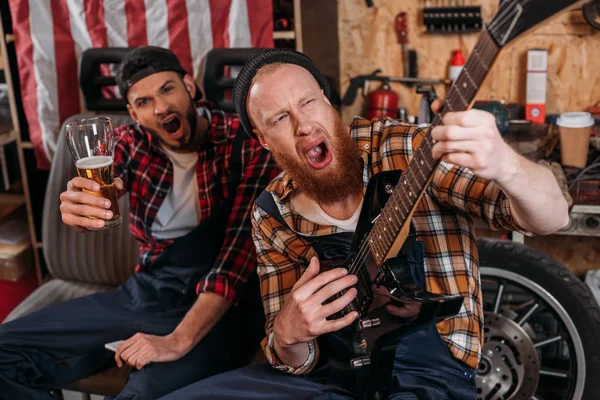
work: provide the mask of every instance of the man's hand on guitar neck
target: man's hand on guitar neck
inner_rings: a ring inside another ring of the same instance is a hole
[[[484,179],[496,181],[500,183],[514,174],[519,156],[502,138],[497,128],[494,116],[490,113],[479,110],[472,109],[464,112],[449,112],[445,114],[442,125],[437,126],[432,129],[431,136],[435,141],[432,151],[433,157],[449,163],[469,168],[474,174]],[[441,103],[437,101],[432,104],[432,108],[435,112]]]
[[[274,321],[273,341],[276,353],[283,363],[296,367],[300,366],[307,360],[309,349],[307,344],[323,334],[339,330],[351,324],[358,316],[358,312],[352,312],[338,319],[332,320],[327,320],[328,317],[344,309],[355,297],[357,293],[356,289],[351,288],[357,281],[357,276],[349,275],[345,269],[339,267],[319,274],[320,267],[319,260],[313,256],[309,265],[302,276],[296,283],[287,297],[284,305]],[[330,298],[345,289],[348,289],[345,294],[333,301],[323,304]]]
[[[471,110],[462,112],[449,112],[445,114],[442,125],[434,127],[431,132],[432,139],[436,141],[432,149],[433,156],[449,163],[468,168],[476,175],[481,178],[495,181],[500,187],[509,200],[511,215],[519,226],[529,232],[540,234],[550,234],[568,224],[569,220],[567,203],[559,187],[553,174],[549,169],[528,160],[514,151],[502,138],[497,128],[492,114],[479,110]],[[442,102],[437,101],[432,104],[432,110],[436,113]]]

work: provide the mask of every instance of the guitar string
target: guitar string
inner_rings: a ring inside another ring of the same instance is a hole
[[[349,274],[356,274],[359,279],[359,283],[366,289],[368,289],[368,284],[364,275],[365,271],[364,264],[368,257],[371,250],[369,244],[371,234],[370,232],[360,246],[357,256],[353,261],[349,269]],[[496,35],[501,28],[507,23],[511,22],[513,8],[506,3],[503,9],[488,26],[487,30],[490,35]],[[459,95],[457,90],[451,92],[449,96],[444,101],[454,102]],[[404,177],[408,176],[412,181],[416,178],[411,168],[407,168],[405,172]],[[429,141],[430,137],[428,132],[423,140],[426,145],[431,149],[431,145]],[[487,46],[483,49],[477,49],[483,53],[488,53],[491,46]],[[525,5],[531,0],[523,0],[521,4]],[[481,54],[484,56],[493,56],[493,54]],[[408,210],[409,213],[411,208],[403,204]],[[516,4],[520,1],[516,0],[512,3]],[[439,113],[435,118],[439,118]],[[479,76],[477,80],[481,80]]]
[[[365,240],[362,245],[357,256],[356,260],[358,265],[356,265],[350,270],[355,273],[358,268],[361,268],[361,264],[363,263],[367,256],[366,252],[369,250],[368,245],[368,240]],[[409,181],[417,180],[412,168],[407,168],[403,177],[407,177],[410,178]],[[456,91],[453,91],[448,98],[448,101],[452,101],[457,97]],[[428,134],[424,139],[425,144],[430,148],[431,147]],[[410,211],[409,207],[403,203],[404,206]],[[485,54],[485,56],[489,56],[491,54]],[[479,80],[481,78],[480,76],[476,78]],[[382,216],[379,217],[382,218]]]

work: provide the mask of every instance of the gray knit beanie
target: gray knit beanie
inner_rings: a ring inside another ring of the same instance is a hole
[[[242,126],[248,135],[256,139],[256,137],[252,131],[252,127],[247,112],[247,99],[252,80],[260,68],[266,65],[278,62],[297,65],[303,67],[311,73],[323,90],[327,98],[330,99],[330,90],[328,81],[317,68],[309,57],[297,51],[286,49],[269,49],[255,56],[246,63],[237,77],[233,91],[233,101]]]

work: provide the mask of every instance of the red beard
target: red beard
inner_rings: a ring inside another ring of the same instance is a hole
[[[342,121],[338,113],[332,110],[335,120],[334,132],[330,137],[330,146],[328,150],[333,152],[335,166],[331,165],[324,169],[318,171],[311,168],[306,162],[295,155],[273,150],[272,154],[279,166],[288,173],[295,183],[307,196],[321,204],[332,204],[346,199],[353,194],[363,190],[362,173],[362,165],[356,144],[349,134],[346,126]],[[303,152],[298,148],[297,154]]]

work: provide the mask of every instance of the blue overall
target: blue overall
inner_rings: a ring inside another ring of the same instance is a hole
[[[164,397],[160,400],[231,400],[320,399],[360,399],[387,398],[393,400],[407,399],[416,400],[476,399],[475,370],[453,357],[440,336],[434,323],[428,323],[401,336],[392,350],[388,370],[373,370],[369,368],[351,369],[349,361],[353,356],[346,329],[318,337],[320,355],[317,366],[306,376],[296,376],[274,369],[268,364],[253,365],[229,372],[198,382]],[[342,233],[319,237],[305,237],[311,244],[321,260],[337,259],[349,250],[353,234]],[[426,287],[423,265],[423,242],[414,242],[407,259],[416,282],[420,287]],[[287,226],[271,197],[263,192],[256,203],[281,223]],[[370,390],[365,388],[378,380],[383,384]],[[388,376],[381,379],[382,373]]]
[[[51,399],[50,390],[114,366],[114,353],[103,348],[105,343],[126,339],[138,332],[156,335],[170,334],[181,321],[196,299],[195,289],[196,283],[213,261],[222,239],[216,232],[225,228],[227,214],[224,209],[170,246],[147,270],[135,274],[113,292],[95,294],[55,305],[0,326],[0,400],[27,399]],[[193,382],[240,366],[248,362],[264,335],[264,319],[256,274],[253,273],[238,306],[231,309],[193,350],[177,361],[165,363],[152,363],[138,371],[134,369],[130,375],[126,387],[116,399],[153,399]]]
[[[105,349],[103,344],[129,338],[138,332],[155,335],[165,335],[173,332],[197,298],[195,291],[197,282],[212,266],[221,247],[232,202],[232,198],[228,203],[224,203],[214,214],[185,236],[179,238],[170,246],[148,267],[130,278],[113,292],[100,293],[57,304],[0,326],[0,400],[51,399],[50,390],[115,366],[114,353]],[[176,361],[165,363],[152,363],[139,370],[133,370],[124,389],[115,399],[154,399],[193,382],[240,366],[249,362],[264,335],[264,317],[256,273],[253,272],[238,302],[187,355]],[[240,161],[235,162],[232,156],[231,193],[240,180]],[[234,154],[241,154],[240,143],[236,142]]]

